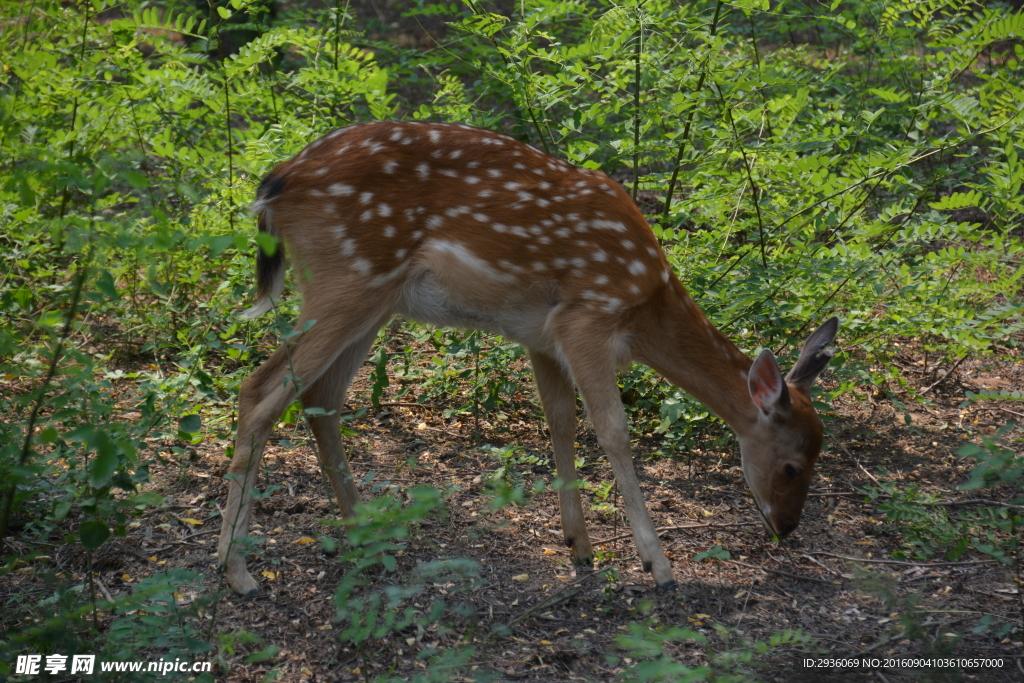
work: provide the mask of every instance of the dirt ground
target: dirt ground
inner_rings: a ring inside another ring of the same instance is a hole
[[[575,575],[562,540],[555,492],[536,493],[523,505],[490,511],[485,477],[502,463],[482,446],[516,443],[538,462],[518,469],[526,488],[553,479],[545,431],[530,391],[524,389],[513,404],[502,406],[503,420],[475,422],[464,416],[445,420],[440,403],[422,406],[391,401],[351,422],[353,467],[357,479],[376,473],[361,489],[364,499],[388,489],[400,494],[422,484],[447,491],[442,511],[414,527],[394,571],[372,573],[370,589],[405,583],[422,563],[454,557],[473,559],[478,568],[472,581],[427,582],[413,601],[422,608],[435,599],[466,607],[463,614],[446,616],[447,628],[410,628],[357,650],[339,639],[344,626],[335,622],[334,592],[347,566],[310,540],[334,532],[321,522],[332,514],[321,475],[300,426],[286,426],[271,439],[260,484],[280,487],[256,504],[254,534],[263,539],[248,567],[263,585],[259,596],[242,598],[229,592],[203,617],[216,620],[216,634],[245,630],[281,649],[268,661],[247,664],[243,658],[261,645],[240,645],[215,672],[220,680],[257,681],[275,667],[283,681],[364,681],[388,673],[408,678],[424,671],[418,653],[470,644],[478,651],[470,664],[502,681],[610,681],[631,664],[616,641],[633,621],[657,628],[687,627],[707,638],[707,645],[678,639],[666,644],[666,654],[694,668],[727,651],[739,658],[746,643],[767,640],[786,629],[798,629],[804,637],[774,645],[745,669],[763,681],[1024,681],[1022,607],[1012,571],[973,551],[951,563],[939,555],[922,562],[891,559],[901,540],[882,512],[860,492],[880,477],[940,494],[950,507],[969,508],[979,499],[1006,501],[1016,493],[1009,490],[958,491],[970,468],[954,454],[967,438],[965,427],[983,435],[1018,417],[1019,404],[986,402],[961,408],[965,390],[1024,388],[1024,370],[1017,355],[995,363],[966,360],[928,393],[929,403],[905,402],[912,423],[883,395],[843,399],[825,416],[829,433],[800,528],[780,545],[766,538],[742,480],[736,448],[636,460],[644,492],[680,585],[674,591],[658,592],[639,566],[623,514],[589,509],[594,493],[585,492],[589,529],[599,556],[598,568],[617,571]],[[126,538],[114,538],[99,550],[94,560],[102,590],[117,596],[154,573],[178,567],[202,572],[207,596],[221,590],[214,555],[225,493],[225,443],[210,439],[197,446],[187,466],[169,460],[152,468],[152,488],[169,497],[165,506],[139,519]],[[612,478],[589,425],[581,420],[577,436],[585,478],[595,486]],[[926,656],[1002,659],[1002,667],[910,669],[895,659]],[[84,575],[82,548],[69,544],[53,555],[51,569]],[[925,388],[951,368],[922,369],[919,356],[903,353],[908,379]],[[1007,638],[972,631],[985,614],[1019,625]],[[807,661],[877,657],[879,666],[808,668]],[[349,397],[348,408],[369,405],[368,362]],[[32,567],[14,574],[3,594],[40,586]],[[730,555],[727,561],[695,561],[693,556],[720,544]],[[634,443],[638,457],[657,448],[658,440],[646,435]],[[921,629],[918,637],[899,627],[908,616]]]

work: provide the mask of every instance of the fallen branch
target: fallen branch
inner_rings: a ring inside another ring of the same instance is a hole
[[[754,522],[746,523],[716,524],[681,525],[660,527],[655,529],[660,534],[666,531],[691,529],[706,528],[722,528],[752,526],[757,526]],[[626,533],[605,539],[592,541],[592,545],[598,545],[632,537],[632,533]]]
[[[526,619],[543,610],[566,601],[579,594],[583,591],[583,583],[595,577],[606,575],[613,567],[609,567],[596,572],[592,572],[582,577],[577,579],[550,597],[527,609],[507,624],[509,629],[520,623]]]
[[[939,379],[924,389],[920,392],[923,394],[928,392],[950,377],[966,359],[967,355],[962,357],[952,366],[948,372]]]
[[[844,560],[867,563],[878,564],[886,564],[906,566],[929,567],[952,566],[961,566],[983,564],[991,564],[998,563],[998,560],[984,560],[953,562],[916,562],[893,560],[881,560],[843,556],[821,551],[814,551],[809,554],[815,555],[831,557]]]
[[[822,583],[828,585],[836,585],[838,582],[805,575],[795,574],[772,568],[767,568],[749,564],[735,560],[727,559],[722,561],[746,567],[795,579]]]

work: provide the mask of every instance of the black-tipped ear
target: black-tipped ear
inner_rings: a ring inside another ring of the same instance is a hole
[[[796,363],[786,377],[787,382],[809,391],[817,377],[827,366],[834,354],[833,350],[827,348],[834,340],[838,331],[839,323],[839,317],[833,316],[827,320],[813,333],[809,336]]]

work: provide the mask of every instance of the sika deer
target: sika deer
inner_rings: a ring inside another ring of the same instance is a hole
[[[249,529],[252,489],[273,423],[300,390],[305,407],[319,407],[330,413],[310,419],[319,455],[343,515],[351,515],[358,496],[341,444],[337,412],[379,329],[397,313],[427,324],[489,330],[527,347],[551,435],[558,477],[574,483],[575,382],[619,484],[641,562],[660,588],[673,584],[673,574],[647,510],[632,463],[626,419],[616,382],[616,368],[642,361],[706,404],[732,427],[739,437],[744,475],[768,529],[782,537],[796,528],[822,442],[822,425],[810,403],[811,384],[829,362],[839,319],[831,318],[807,340],[797,363],[784,381],[772,353],[764,349],[753,363],[710,324],[671,270],[643,215],[620,187],[603,173],[574,167],[502,134],[458,124],[371,122],[340,129],[308,145],[299,155],[273,169],[261,183],[255,205],[260,230],[284,240],[304,300],[298,326],[315,322],[287,353],[282,347],[241,385],[235,453],[218,557],[235,592],[250,594],[258,590],[235,543]],[[559,491],[562,527],[575,564],[589,566],[593,553],[577,488],[566,486]],[[257,254],[258,302],[243,315],[254,317],[269,311],[282,290],[286,262],[281,251]]]

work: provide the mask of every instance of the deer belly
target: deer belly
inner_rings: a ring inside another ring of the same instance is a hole
[[[560,304],[549,296],[523,297],[523,291],[505,282],[505,296],[493,298],[471,285],[480,283],[464,283],[462,287],[445,277],[439,277],[432,272],[424,272],[407,280],[396,311],[412,320],[433,326],[483,330],[495,333],[534,349],[551,351],[554,347],[554,340],[548,329],[547,322],[551,313]],[[495,301],[506,301],[508,305],[494,305]]]

